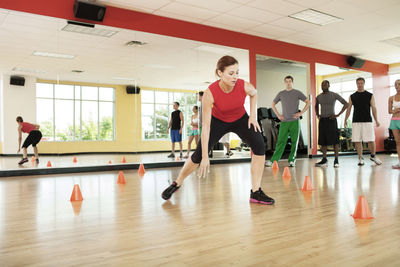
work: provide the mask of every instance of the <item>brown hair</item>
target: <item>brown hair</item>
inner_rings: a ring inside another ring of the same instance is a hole
[[[360,77],[356,79],[356,82],[361,81],[363,81],[365,85],[365,79],[362,77]]]
[[[17,122],[23,122],[23,118],[20,116],[19,115],[16,119]]]
[[[226,55],[220,58],[217,63],[217,67],[215,71],[215,73],[219,78],[218,71],[218,70],[222,72],[224,71],[226,67],[236,64],[238,64],[238,62],[234,57]]]
[[[294,82],[294,80],[292,76],[289,75],[285,77],[284,80],[285,81],[287,79],[291,79],[292,82]]]

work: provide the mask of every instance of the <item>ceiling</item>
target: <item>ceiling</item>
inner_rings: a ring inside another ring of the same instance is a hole
[[[60,30],[68,24],[66,20],[0,9],[0,40],[8,40],[0,43],[0,73],[11,75],[29,75],[43,79],[69,81],[93,82],[111,84],[135,84],[159,88],[202,90],[217,78],[214,74],[216,63],[221,56],[229,54],[235,57],[239,62],[240,77],[249,81],[249,73],[248,50],[239,49],[148,33],[96,25],[96,29],[105,29],[118,31],[110,38]],[[65,59],[36,56],[32,54],[36,51],[73,55],[74,59]],[[127,46],[126,43],[133,40],[147,43],[142,46]],[[82,70],[82,73],[73,73],[72,70]]]
[[[216,62],[220,56],[228,53],[236,57],[240,63],[240,77],[249,80],[248,51],[244,50],[165,36],[135,31],[96,25],[96,29],[110,29],[118,32],[109,38],[70,32],[60,31],[67,24],[66,20],[13,11],[0,9],[0,40],[8,40],[0,43],[0,73],[11,74],[32,75],[43,79],[81,81],[114,84],[135,84],[163,88],[190,89],[203,89],[216,78],[214,72]],[[400,36],[400,1],[396,0],[225,0],[150,0],[108,0],[99,2],[105,4],[231,30],[348,55],[354,55],[365,59],[389,64],[400,61],[400,48],[380,41]],[[345,19],[325,26],[320,26],[289,18],[288,15],[301,11],[307,8],[311,8]],[[75,59],[58,59],[31,55],[35,51],[41,51],[74,55]],[[334,66],[316,66],[317,75],[343,71]],[[148,44],[141,46],[127,46],[126,43],[133,40],[141,41]],[[71,70],[83,70],[79,75]]]
[[[231,30],[310,47],[347,55],[354,55],[369,60],[388,64],[400,61],[400,47],[387,44],[380,41],[400,36],[400,0],[394,0],[200,0],[105,0],[101,3],[158,15]],[[342,21],[323,26],[316,25],[288,17],[289,15],[306,9],[310,8],[344,19]]]

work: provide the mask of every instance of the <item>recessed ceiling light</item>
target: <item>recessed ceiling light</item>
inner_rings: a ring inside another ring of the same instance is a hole
[[[397,37],[393,38],[380,41],[391,45],[393,45],[399,47],[400,47],[400,37]]]
[[[74,55],[62,54],[57,53],[43,52],[39,51],[35,51],[34,50],[33,55],[37,56],[50,57],[57,58],[68,59],[72,59],[76,57]]]
[[[62,31],[73,32],[77,33],[86,34],[104,37],[110,37],[119,32],[117,31],[104,28],[95,28],[95,24],[84,23],[72,21],[67,21],[68,24],[61,29]]]
[[[228,54],[232,52],[232,50],[224,48],[217,47],[205,45],[202,45],[195,48],[193,49],[201,51],[208,52],[221,55],[224,54]]]
[[[78,73],[82,73],[85,71],[81,70],[72,70],[71,72],[76,73],[80,74]]]
[[[172,69],[175,67],[167,65],[153,64],[147,64],[143,66],[145,67],[157,69]]]
[[[340,21],[344,19],[337,17],[312,9],[307,9],[300,12],[290,15],[289,16],[289,17],[297,19],[321,26]]]
[[[26,72],[33,73],[47,73],[47,71],[41,70],[36,70],[23,68],[15,67],[11,70],[14,71]]]

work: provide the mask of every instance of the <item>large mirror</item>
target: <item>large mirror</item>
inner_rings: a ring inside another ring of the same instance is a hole
[[[214,73],[217,60],[222,56],[228,54],[238,59],[240,67],[240,78],[249,81],[249,54],[246,50],[142,32],[96,25],[92,27],[60,19],[7,10],[0,10],[0,40],[7,40],[0,51],[0,70],[2,79],[0,108],[1,112],[0,151],[2,155],[0,165],[2,169],[18,169],[16,153],[18,148],[16,116],[22,116],[25,121],[40,124],[43,137],[38,146],[41,159],[38,167],[25,163],[24,168],[45,167],[49,160],[53,166],[71,166],[74,157],[78,157],[77,164],[99,165],[119,163],[124,159],[128,162],[160,162],[175,160],[166,158],[171,149],[171,143],[166,129],[175,101],[180,103],[180,109],[184,115],[183,149],[187,150],[187,143],[193,106],[199,104],[196,93],[207,88],[209,84],[217,79]],[[249,158],[250,152],[235,135],[231,135],[230,146],[235,150],[232,158]],[[24,77],[24,86],[10,85],[11,76]],[[222,158],[226,159],[224,150],[217,146],[214,155],[215,159]],[[127,93],[127,85],[131,85],[130,94]],[[33,153],[30,146],[28,153]],[[191,149],[195,148],[194,141]]]

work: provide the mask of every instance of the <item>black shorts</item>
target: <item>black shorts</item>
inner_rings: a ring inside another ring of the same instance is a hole
[[[30,144],[31,145],[34,147],[39,143],[42,137],[42,133],[41,132],[37,130],[34,130],[30,132],[28,136],[25,140],[22,146],[23,148],[27,148]]]
[[[319,129],[318,140],[318,144],[322,146],[325,146],[339,144],[339,132],[336,119],[324,118],[320,118],[319,122],[319,126],[318,131]]]
[[[255,155],[265,155],[265,144],[261,133],[254,130],[253,124],[249,130],[248,125],[248,121],[249,117],[246,112],[240,119],[230,123],[222,121],[214,117],[211,118],[210,133],[208,148],[209,152],[215,144],[227,133],[232,132],[236,134],[246,143],[250,146],[252,150]],[[197,164],[201,162],[202,157],[201,138],[198,143],[195,151],[191,157],[192,161]]]

